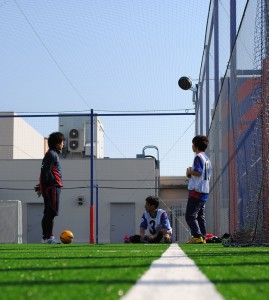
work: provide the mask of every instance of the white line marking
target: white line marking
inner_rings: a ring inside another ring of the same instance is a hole
[[[215,287],[199,269],[195,264],[194,261],[187,257],[177,244],[172,244],[163,254],[159,259],[153,262],[150,268],[127,293],[127,294],[120,299],[125,300],[160,300],[164,299],[169,300],[177,300],[181,299],[188,300],[217,300],[224,299],[217,291]]]

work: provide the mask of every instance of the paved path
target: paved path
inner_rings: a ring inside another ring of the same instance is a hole
[[[192,260],[186,256],[186,254],[181,250],[177,244],[172,244],[163,254],[159,259],[153,262],[149,270],[137,281],[136,285],[132,287],[126,295],[121,298],[123,300],[191,300],[222,300],[224,299],[217,291],[214,286],[198,268]]]

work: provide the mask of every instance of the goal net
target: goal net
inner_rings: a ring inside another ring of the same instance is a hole
[[[22,243],[22,212],[21,201],[17,200],[0,200],[0,243]]]

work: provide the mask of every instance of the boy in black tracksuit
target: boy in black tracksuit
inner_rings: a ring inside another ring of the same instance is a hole
[[[55,132],[49,135],[48,142],[49,149],[45,155],[42,162],[39,184],[35,187],[38,196],[42,195],[44,200],[44,209],[42,221],[43,243],[47,243],[52,244],[56,243],[53,233],[53,226],[54,218],[58,215],[61,187],[63,187],[62,180],[62,172],[61,167],[59,161],[59,154],[63,147],[65,138],[63,134],[59,132]]]

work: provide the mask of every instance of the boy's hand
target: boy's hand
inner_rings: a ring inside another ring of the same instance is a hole
[[[41,196],[41,193],[39,184],[37,184],[34,188],[34,189],[37,194],[38,198]]]
[[[191,167],[188,167],[186,170],[186,176],[189,178],[191,178]]]

